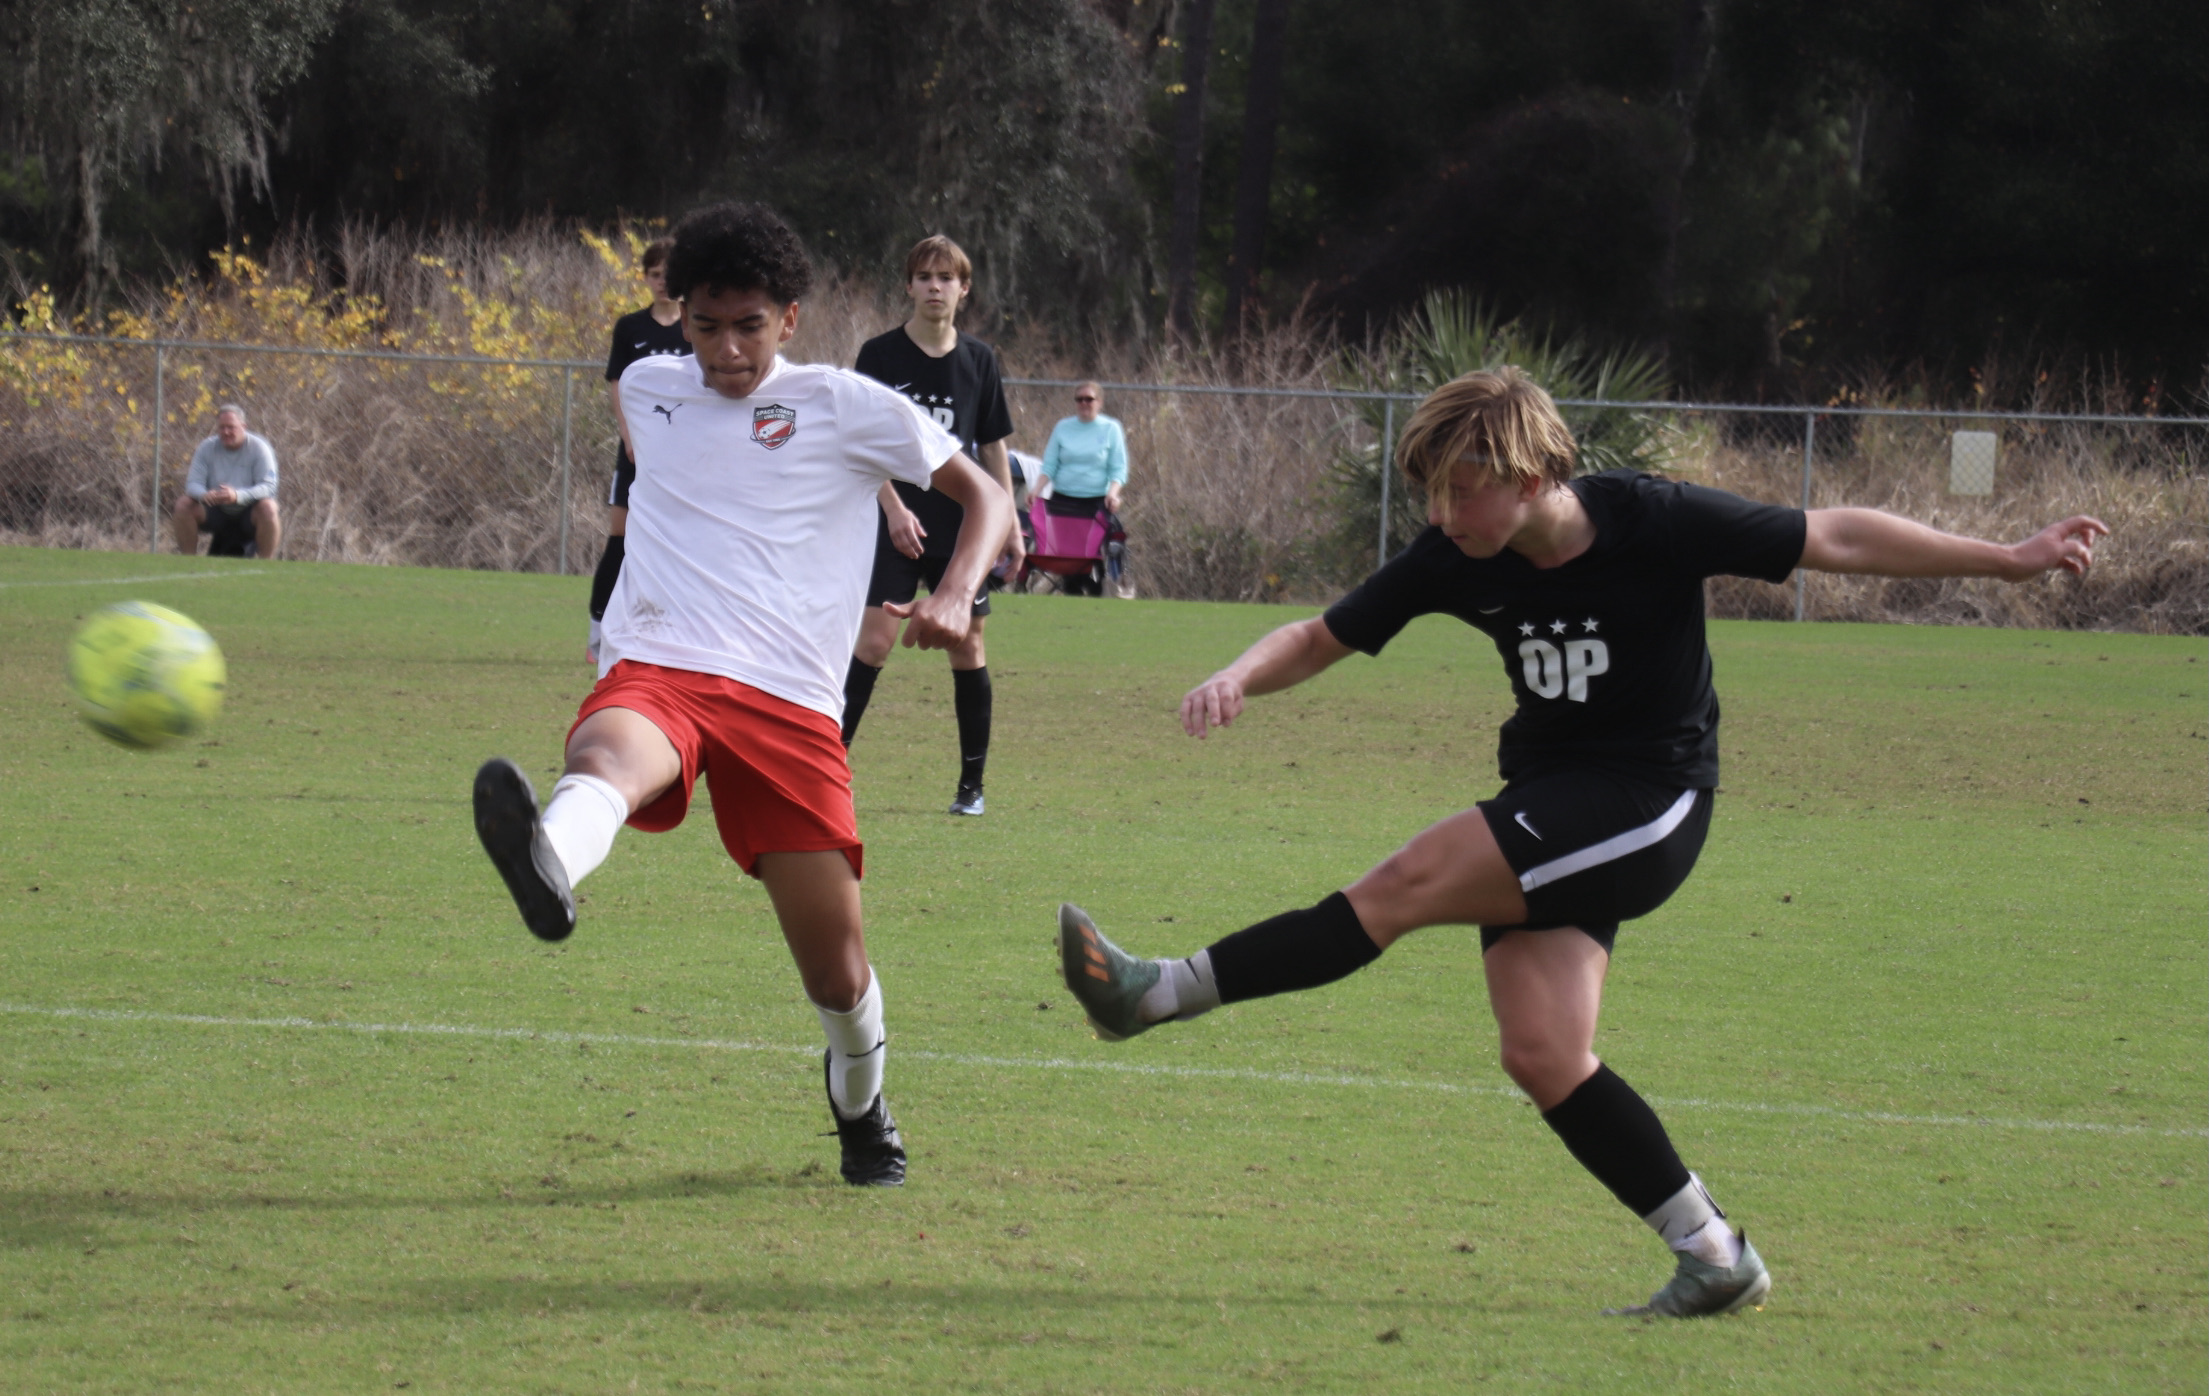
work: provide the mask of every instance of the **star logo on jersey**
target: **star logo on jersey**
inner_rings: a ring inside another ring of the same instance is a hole
[[[1587,618],[1582,622],[1585,633],[1594,633],[1598,631],[1599,626],[1597,620],[1593,618]]]
[[[1568,623],[1560,619],[1553,621],[1550,625],[1550,629],[1551,633],[1560,635],[1565,633],[1569,628]]]
[[[753,414],[752,440],[770,450],[778,449],[793,437],[796,429],[796,412],[792,409],[776,403],[755,408]]]
[[[663,416],[671,428],[675,411],[685,404],[677,403],[672,406],[662,405],[654,405],[651,409],[653,413]]]
[[[1523,636],[1530,636],[1534,635],[1536,627],[1530,622],[1523,622],[1518,627],[1519,633]]]

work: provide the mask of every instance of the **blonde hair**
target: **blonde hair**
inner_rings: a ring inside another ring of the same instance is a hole
[[[1577,444],[1548,393],[1517,367],[1506,367],[1464,374],[1432,392],[1419,404],[1398,440],[1396,459],[1406,478],[1432,495],[1448,496],[1459,463],[1474,465],[1492,481],[1541,479],[1560,486],[1572,478]]]
[[[949,271],[962,284],[971,284],[972,264],[967,254],[949,237],[938,234],[924,238],[911,249],[906,259],[905,276],[908,283],[923,271],[941,267]]]

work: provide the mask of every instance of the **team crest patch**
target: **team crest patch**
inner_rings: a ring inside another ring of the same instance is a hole
[[[752,439],[770,450],[777,449],[791,439],[796,429],[795,410],[778,404],[755,407],[753,415]]]

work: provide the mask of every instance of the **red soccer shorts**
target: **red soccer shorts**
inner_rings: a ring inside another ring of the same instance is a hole
[[[838,723],[830,717],[724,677],[622,659],[597,684],[580,706],[575,727],[602,708],[625,708],[641,714],[667,736],[681,759],[681,777],[654,801],[632,812],[626,823],[643,832],[665,832],[683,823],[696,779],[703,773],[712,788],[714,817],[725,849],[747,874],[753,875],[762,852],[843,851],[857,877],[863,874],[863,849],[857,834],[848,763]]]

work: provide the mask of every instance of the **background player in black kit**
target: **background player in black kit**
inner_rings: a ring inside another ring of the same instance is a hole
[[[589,603],[591,626],[586,654],[590,663],[597,663],[599,628],[624,559],[628,496],[637,471],[631,450],[629,429],[620,400],[619,381],[623,372],[636,360],[655,354],[685,355],[691,350],[682,328],[680,304],[667,295],[665,264],[674,242],[665,236],[645,246],[639,268],[654,297],[652,305],[619,317],[613,330],[606,374],[613,413],[619,434],[614,480],[608,496],[608,539],[595,572]]]
[[[1772,1284],[1764,1264],[1681,1161],[1652,1108],[1592,1053],[1603,984],[1618,923],[1654,911],[1688,876],[1709,827],[1717,770],[1717,709],[1704,630],[1703,579],[1720,573],[1781,581],[1795,568],[1895,576],[1993,576],[2021,582],[2056,568],[2083,574],[2103,524],[2076,516],[2009,547],[1955,536],[1871,509],[1798,511],[1624,470],[1571,479],[1575,443],[1545,392],[1512,368],[1463,376],[1431,395],[1414,414],[1398,449],[1406,475],[1428,491],[1430,529],[1321,617],[1279,628],[1185,697],[1181,719],[1192,736],[1234,721],[1248,696],[1283,690],[1357,651],[1374,654],[1418,614],[1454,614],[1495,641],[1518,702],[1500,737],[1501,793],[1425,831],[1344,891],[1229,936],[1186,960],[1135,960],[1112,946],[1077,907],[1060,908],[1061,972],[1102,1036],[1111,1041],[1230,1002],[1323,985],[1363,968],[1406,932],[1430,925],[1478,924],[1502,1064],[1578,1160],[1678,1253],[1675,1275],[1645,1306],[1610,1311],[1692,1317],[1761,1305]]]
[[[971,260],[950,238],[936,235],[917,243],[906,259],[906,287],[915,311],[906,324],[864,343],[853,368],[908,395],[962,442],[962,448],[1013,496],[1006,440],[1014,430],[996,356],[989,344],[956,330],[955,314],[971,287]],[[959,533],[964,510],[944,494],[899,483],[881,488],[882,517],[864,618],[846,680],[842,740],[849,747],[898,635],[898,620],[883,609],[884,603],[910,603],[923,583],[935,590]],[[990,606],[986,589],[977,592],[968,638],[949,652],[962,765],[950,813],[977,816],[984,813],[983,781],[991,730],[992,694],[983,635]],[[1025,551],[1017,523],[1004,544],[1008,575],[1015,575]]]

